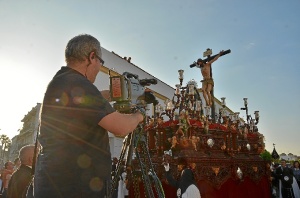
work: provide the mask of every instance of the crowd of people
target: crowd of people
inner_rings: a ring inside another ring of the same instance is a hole
[[[1,198],[26,198],[26,195],[29,184],[31,182],[33,173],[32,172],[32,167],[34,159],[34,154],[35,146],[33,145],[26,145],[21,148],[19,152],[19,157],[14,160],[14,163],[10,161],[6,162],[3,169],[1,171]]]
[[[26,145],[19,150],[19,157],[14,160],[14,162],[9,161],[5,163],[4,167],[1,171],[1,198],[26,198],[29,185],[32,180],[32,174],[33,176],[32,168],[34,161],[35,145]],[[275,163],[271,167],[271,193],[273,198],[300,198],[300,174],[299,161],[294,161],[291,166],[287,165],[286,160],[282,159],[280,164]],[[201,198],[200,191],[196,181],[192,167],[189,166],[186,158],[178,158],[177,171],[179,174],[179,178],[174,179],[171,173],[169,163],[164,163],[163,165],[165,169],[165,177],[168,184],[176,188],[178,198]],[[128,180],[126,176],[126,170],[124,162],[121,164],[121,170],[119,176],[119,181],[111,197],[114,198],[128,198],[129,193],[127,187]],[[116,176],[115,171],[119,160],[115,157],[112,160],[111,176]]]
[[[271,188],[272,197],[275,198],[300,198],[300,176],[299,161],[294,161],[293,165],[292,166],[288,166],[286,160],[282,159],[280,165],[276,163],[271,166],[271,179],[272,183]]]
[[[1,170],[2,191],[1,198],[26,198],[29,185],[32,180],[32,168],[35,145],[28,145],[21,148],[19,152],[19,157],[13,163],[9,161],[5,163],[5,167]],[[183,198],[200,198],[200,192],[195,180],[194,174],[192,170],[188,165],[186,160],[183,157],[178,163],[178,170],[181,174],[179,180],[173,178],[170,172],[169,164],[165,164],[166,174],[166,178],[169,184],[173,186],[177,189],[177,193],[178,197]],[[127,188],[127,184],[128,180],[126,176],[126,170],[123,162],[119,176],[119,181],[113,194],[112,193],[112,198],[128,198],[129,193]],[[115,171],[117,167],[118,160],[115,156],[112,160],[112,170],[111,175],[115,175]]]
[[[178,169],[173,171],[180,173],[179,174],[178,178],[173,178],[171,171],[170,166],[168,162],[163,163],[162,165],[164,166],[165,170],[165,178],[168,184],[172,186],[177,190],[176,194],[178,198],[201,198],[201,196],[199,188],[197,183],[195,179],[195,176],[193,168],[189,165],[186,158],[182,157],[178,158],[177,168]],[[129,194],[128,193],[128,180],[126,176],[126,169],[124,165],[124,162],[119,164],[121,164],[121,172],[118,177],[119,177],[119,182],[112,196],[112,198],[127,198]],[[117,167],[118,159],[114,157],[112,160],[112,175],[114,176],[115,174],[114,170],[115,171]]]

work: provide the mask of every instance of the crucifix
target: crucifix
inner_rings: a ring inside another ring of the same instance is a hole
[[[191,68],[196,66],[197,67],[201,69],[201,73],[203,77],[202,84],[202,88],[203,96],[205,100],[206,104],[207,107],[211,107],[211,116],[214,124],[216,120],[215,115],[214,96],[213,87],[214,87],[214,83],[212,75],[212,69],[211,64],[216,61],[219,57],[229,53],[232,51],[230,49],[225,51],[223,50],[218,53],[218,54],[211,56],[212,52],[212,50],[208,48],[203,54],[203,56],[208,58],[203,60],[199,59],[191,65],[190,66]]]

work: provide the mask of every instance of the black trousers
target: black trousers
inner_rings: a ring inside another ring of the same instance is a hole
[[[281,193],[282,191],[282,197],[285,198],[295,198],[293,191],[293,189],[291,188],[282,188],[282,189]]]

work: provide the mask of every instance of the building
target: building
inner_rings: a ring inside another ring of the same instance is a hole
[[[283,159],[289,161],[294,161],[299,160],[299,157],[298,156],[291,153],[287,154],[283,153],[278,156],[280,156],[280,160]]]
[[[12,138],[12,142],[9,155],[9,160],[13,160],[18,157],[19,151],[23,146],[30,144],[34,144],[39,126],[39,118],[41,106],[41,103],[37,103],[37,105],[30,110],[24,117],[21,121],[22,123],[23,121],[23,126],[21,130],[20,128],[19,134]]]

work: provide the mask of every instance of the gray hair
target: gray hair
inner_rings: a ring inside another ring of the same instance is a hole
[[[102,57],[100,43],[97,39],[90,35],[86,34],[82,34],[77,36],[76,36],[69,41],[65,49],[65,60],[67,64],[73,61],[84,61],[86,57],[88,57],[91,52],[95,52],[96,55]]]
[[[34,153],[35,145],[25,145],[27,146],[23,146],[20,150],[19,153],[19,157],[22,164],[28,160],[28,157],[33,157]]]

